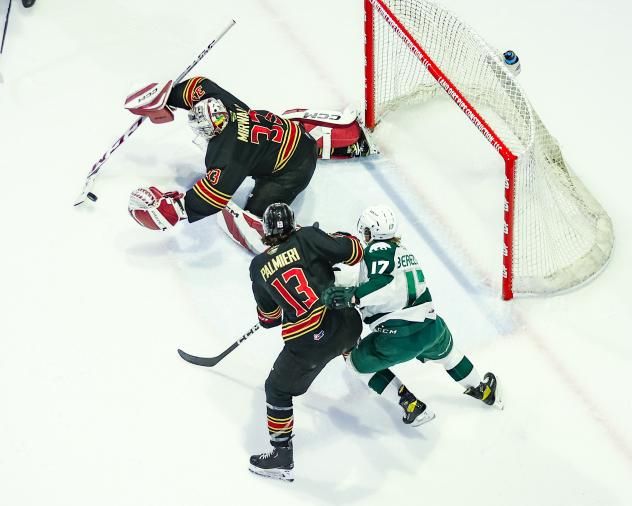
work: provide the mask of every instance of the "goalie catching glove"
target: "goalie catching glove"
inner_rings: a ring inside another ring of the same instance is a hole
[[[152,186],[148,188],[140,188],[131,193],[128,208],[130,215],[142,226],[154,230],[166,230],[175,226],[179,221],[187,218],[186,211],[184,205],[184,194],[180,192],[175,191],[164,193]]]
[[[170,107],[166,105],[174,82],[171,80],[165,83],[151,83],[145,86],[133,88],[125,101],[125,108],[134,114],[148,117],[152,123],[165,123],[174,120],[174,115]]]
[[[343,309],[353,307],[357,305],[359,301],[355,296],[356,287],[344,287],[331,285],[324,290],[322,296],[323,301],[326,306],[333,309]]]

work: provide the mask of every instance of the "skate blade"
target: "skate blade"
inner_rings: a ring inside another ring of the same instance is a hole
[[[494,392],[495,398],[495,400],[493,405],[491,406],[499,410],[504,410],[504,403],[502,395],[502,392],[499,391],[498,386],[495,393]]]
[[[269,478],[281,480],[290,482],[294,481],[293,473],[292,470],[276,469],[269,469],[271,470],[261,469],[250,464],[249,470],[253,473],[257,475]]]
[[[417,427],[424,424],[429,422],[435,418],[435,413],[430,411],[427,408],[423,413],[414,420],[410,425],[414,427]]]
[[[496,378],[496,389],[494,393],[495,399],[494,404],[491,406],[499,410],[504,410],[504,403],[503,399],[502,390],[500,387],[500,384],[497,377]]]

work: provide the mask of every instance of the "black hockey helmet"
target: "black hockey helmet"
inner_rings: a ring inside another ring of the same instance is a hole
[[[284,203],[273,203],[268,206],[264,212],[263,217],[263,226],[265,238],[264,243],[270,245],[276,244],[282,241],[290,235],[295,229],[295,221],[294,214],[290,206]]]

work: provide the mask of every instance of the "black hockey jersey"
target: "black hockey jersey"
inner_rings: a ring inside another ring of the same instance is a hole
[[[339,263],[354,265],[363,258],[363,250],[359,240],[351,235],[339,233],[330,235],[315,227],[304,227],[291,234],[288,240],[256,256],[252,261],[250,267],[250,275],[260,323],[265,327],[271,327],[282,323],[282,337],[286,343],[318,329],[327,311],[321,299],[322,291],[334,282],[333,265]]]
[[[292,170],[293,164],[298,163],[306,156],[313,156],[314,142],[299,123],[283,119],[266,110],[252,110],[245,103],[210,80],[202,77],[196,77],[177,84],[169,95],[168,105],[188,110],[199,101],[212,97],[221,100],[229,114],[229,122],[222,132],[209,140],[205,159],[206,175],[186,192],[185,205],[189,222],[193,222],[220,211],[228,202],[246,177],[261,178],[273,177],[283,171]]]

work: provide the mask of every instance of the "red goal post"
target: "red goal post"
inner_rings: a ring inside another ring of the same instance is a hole
[[[461,20],[436,3],[424,0],[365,0],[365,124],[372,130],[389,111],[408,103],[421,103],[435,96],[438,90],[444,90],[502,157],[505,167],[502,296],[508,301],[515,293],[549,293],[569,288],[589,278],[605,264],[612,250],[613,238],[611,221],[603,209],[590,195],[564,161],[558,145],[541,122],[512,74],[506,69],[495,51]],[[556,254],[549,243],[553,235],[569,235],[564,223],[553,224],[550,235],[542,233],[534,222],[546,212],[537,205],[551,209],[552,204],[572,217],[569,245],[557,242],[559,247],[572,249],[570,254]],[[560,173],[565,181],[553,183],[554,189],[541,196],[529,195],[525,180],[538,176],[555,179]],[[526,245],[516,240],[516,216],[521,239]],[[478,112],[481,107],[494,111],[484,115]],[[521,186],[516,194],[516,177]]]

